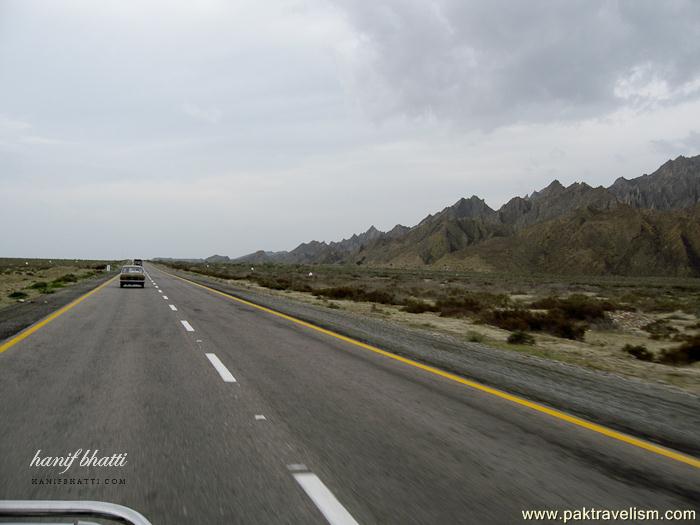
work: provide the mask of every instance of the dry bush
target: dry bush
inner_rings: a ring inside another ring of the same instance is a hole
[[[531,303],[531,308],[537,309],[560,310],[563,314],[572,319],[587,321],[592,321],[604,319],[606,311],[621,310],[630,308],[608,301],[604,301],[581,294],[575,294],[565,298],[553,297],[544,298]]]
[[[366,290],[363,288],[347,286],[338,286],[319,289],[313,291],[313,295],[324,297],[331,299],[343,299],[358,302],[371,302],[383,304],[395,304],[395,298],[393,294],[385,290]]]
[[[534,345],[535,341],[534,337],[528,333],[523,331],[515,331],[508,336],[507,341],[510,344],[515,344]]]
[[[667,320],[663,319],[659,319],[661,320],[656,320],[642,327],[642,329],[650,333],[650,338],[655,340],[664,339],[670,339],[674,335],[678,333],[678,330],[669,324]]]
[[[403,311],[410,313],[420,314],[426,312],[436,312],[440,309],[435,305],[434,305],[422,300],[412,299],[407,299],[404,303]]]
[[[482,321],[510,331],[539,331],[548,333],[555,336],[575,340],[583,340],[585,332],[588,327],[585,323],[574,321],[567,317],[559,310],[553,310],[546,313],[534,312],[519,308],[514,309],[492,310],[486,312],[482,317]]]
[[[663,350],[658,360],[660,363],[672,365],[688,365],[700,361],[700,335],[696,335],[688,338],[684,343],[677,347]]]
[[[654,359],[653,353],[648,350],[644,345],[634,345],[626,344],[622,350],[637,359],[644,361],[653,361]]]

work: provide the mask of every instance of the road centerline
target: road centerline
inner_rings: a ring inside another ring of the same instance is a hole
[[[292,475],[304,491],[331,525],[358,525],[357,521],[351,515],[322,481],[313,472],[294,472]]]
[[[224,382],[228,382],[233,383],[237,382],[235,378],[224,364],[220,360],[214,353],[205,353],[206,356],[219,374]]]

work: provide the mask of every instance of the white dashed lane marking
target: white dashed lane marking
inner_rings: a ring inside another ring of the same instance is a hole
[[[162,296],[164,300],[168,300],[168,296],[162,295],[164,296]]]
[[[205,353],[206,356],[222,378],[224,382],[236,382],[236,379],[215,354],[211,353]]]
[[[189,322],[185,320],[180,320],[181,323],[185,328],[188,332],[193,332],[195,331],[193,327],[191,326]]]
[[[169,306],[172,311],[177,311],[177,307],[176,309],[175,305],[170,304]]]
[[[255,416],[255,420],[266,420],[266,417],[264,415],[260,414],[256,414]]]
[[[331,525],[358,525],[356,521],[352,516],[342,505],[333,494],[317,476],[311,472],[305,470],[304,464],[295,464],[293,465],[288,465],[288,469],[293,471],[293,476],[297,482]]]

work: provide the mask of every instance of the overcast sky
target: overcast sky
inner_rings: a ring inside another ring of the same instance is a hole
[[[287,250],[306,240],[338,240],[373,225],[385,231],[398,223],[409,225],[465,196],[480,195],[494,209],[512,197],[545,187],[555,177],[565,184],[580,181],[608,186],[619,176],[630,178],[652,171],[671,157],[700,154],[700,1],[410,1],[217,1],[0,1],[0,256],[111,258],[168,256],[205,257],[215,253],[236,256],[260,249]]]

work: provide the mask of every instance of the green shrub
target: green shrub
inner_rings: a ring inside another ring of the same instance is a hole
[[[9,294],[8,297],[14,299],[22,299],[27,297],[28,295],[24,292],[20,291],[16,291]]]
[[[338,287],[332,287],[315,290],[312,294],[322,297],[326,297],[330,299],[349,300],[357,302],[373,302],[383,304],[395,304],[395,298],[393,294],[384,290],[374,290],[368,291],[362,288],[346,286],[340,286]]]
[[[587,321],[599,320],[605,318],[605,312],[615,310],[626,309],[628,308],[608,301],[604,301],[581,294],[575,294],[565,298],[551,297],[544,298],[531,303],[530,307],[536,309],[559,310],[572,319]]]
[[[475,297],[467,295],[457,297],[451,297],[438,300],[436,304],[437,309],[440,311],[440,315],[444,317],[463,317],[483,311],[485,307],[486,307],[482,301]]]
[[[301,292],[312,292],[313,290],[311,286],[307,283],[297,279],[293,280],[290,286],[291,290]]]
[[[472,331],[468,331],[466,335],[467,340],[470,342],[477,342],[479,343],[484,341],[484,336],[481,334],[477,332]]]
[[[50,286],[49,283],[40,281],[32,284],[28,288],[40,290],[44,290],[48,288]]]
[[[675,348],[663,350],[658,360],[661,363],[672,365],[688,365],[700,361],[700,335],[696,335],[688,338],[686,342]]]
[[[58,278],[53,280],[52,282],[57,284],[62,283],[77,282],[78,278],[72,273],[68,273]]]
[[[667,320],[661,319],[652,322],[642,327],[642,329],[650,333],[650,338],[655,340],[662,339],[669,339],[674,335],[678,333],[678,330],[669,324]]]
[[[534,345],[535,341],[534,337],[528,333],[523,331],[515,331],[510,334],[507,339],[507,342],[511,344],[515,344]]]
[[[644,361],[653,361],[654,359],[653,353],[648,350],[644,345],[634,345],[626,344],[622,350],[629,354],[637,359]]]
[[[407,299],[403,308],[405,312],[418,314],[426,312],[434,312],[439,311],[438,307],[425,301],[413,299]]]
[[[561,310],[553,310],[546,313],[534,312],[519,308],[512,309],[491,310],[482,315],[482,321],[510,331],[540,331],[549,333],[555,336],[575,340],[582,340],[588,327],[585,323],[573,321],[564,315]]]
[[[292,283],[289,279],[283,278],[273,278],[261,276],[254,279],[259,285],[270,289],[279,290],[286,290],[290,288]]]
[[[351,300],[358,295],[358,289],[347,286],[342,286],[338,287],[332,287],[320,289],[315,291],[313,295],[325,297],[333,299],[347,299]]]

